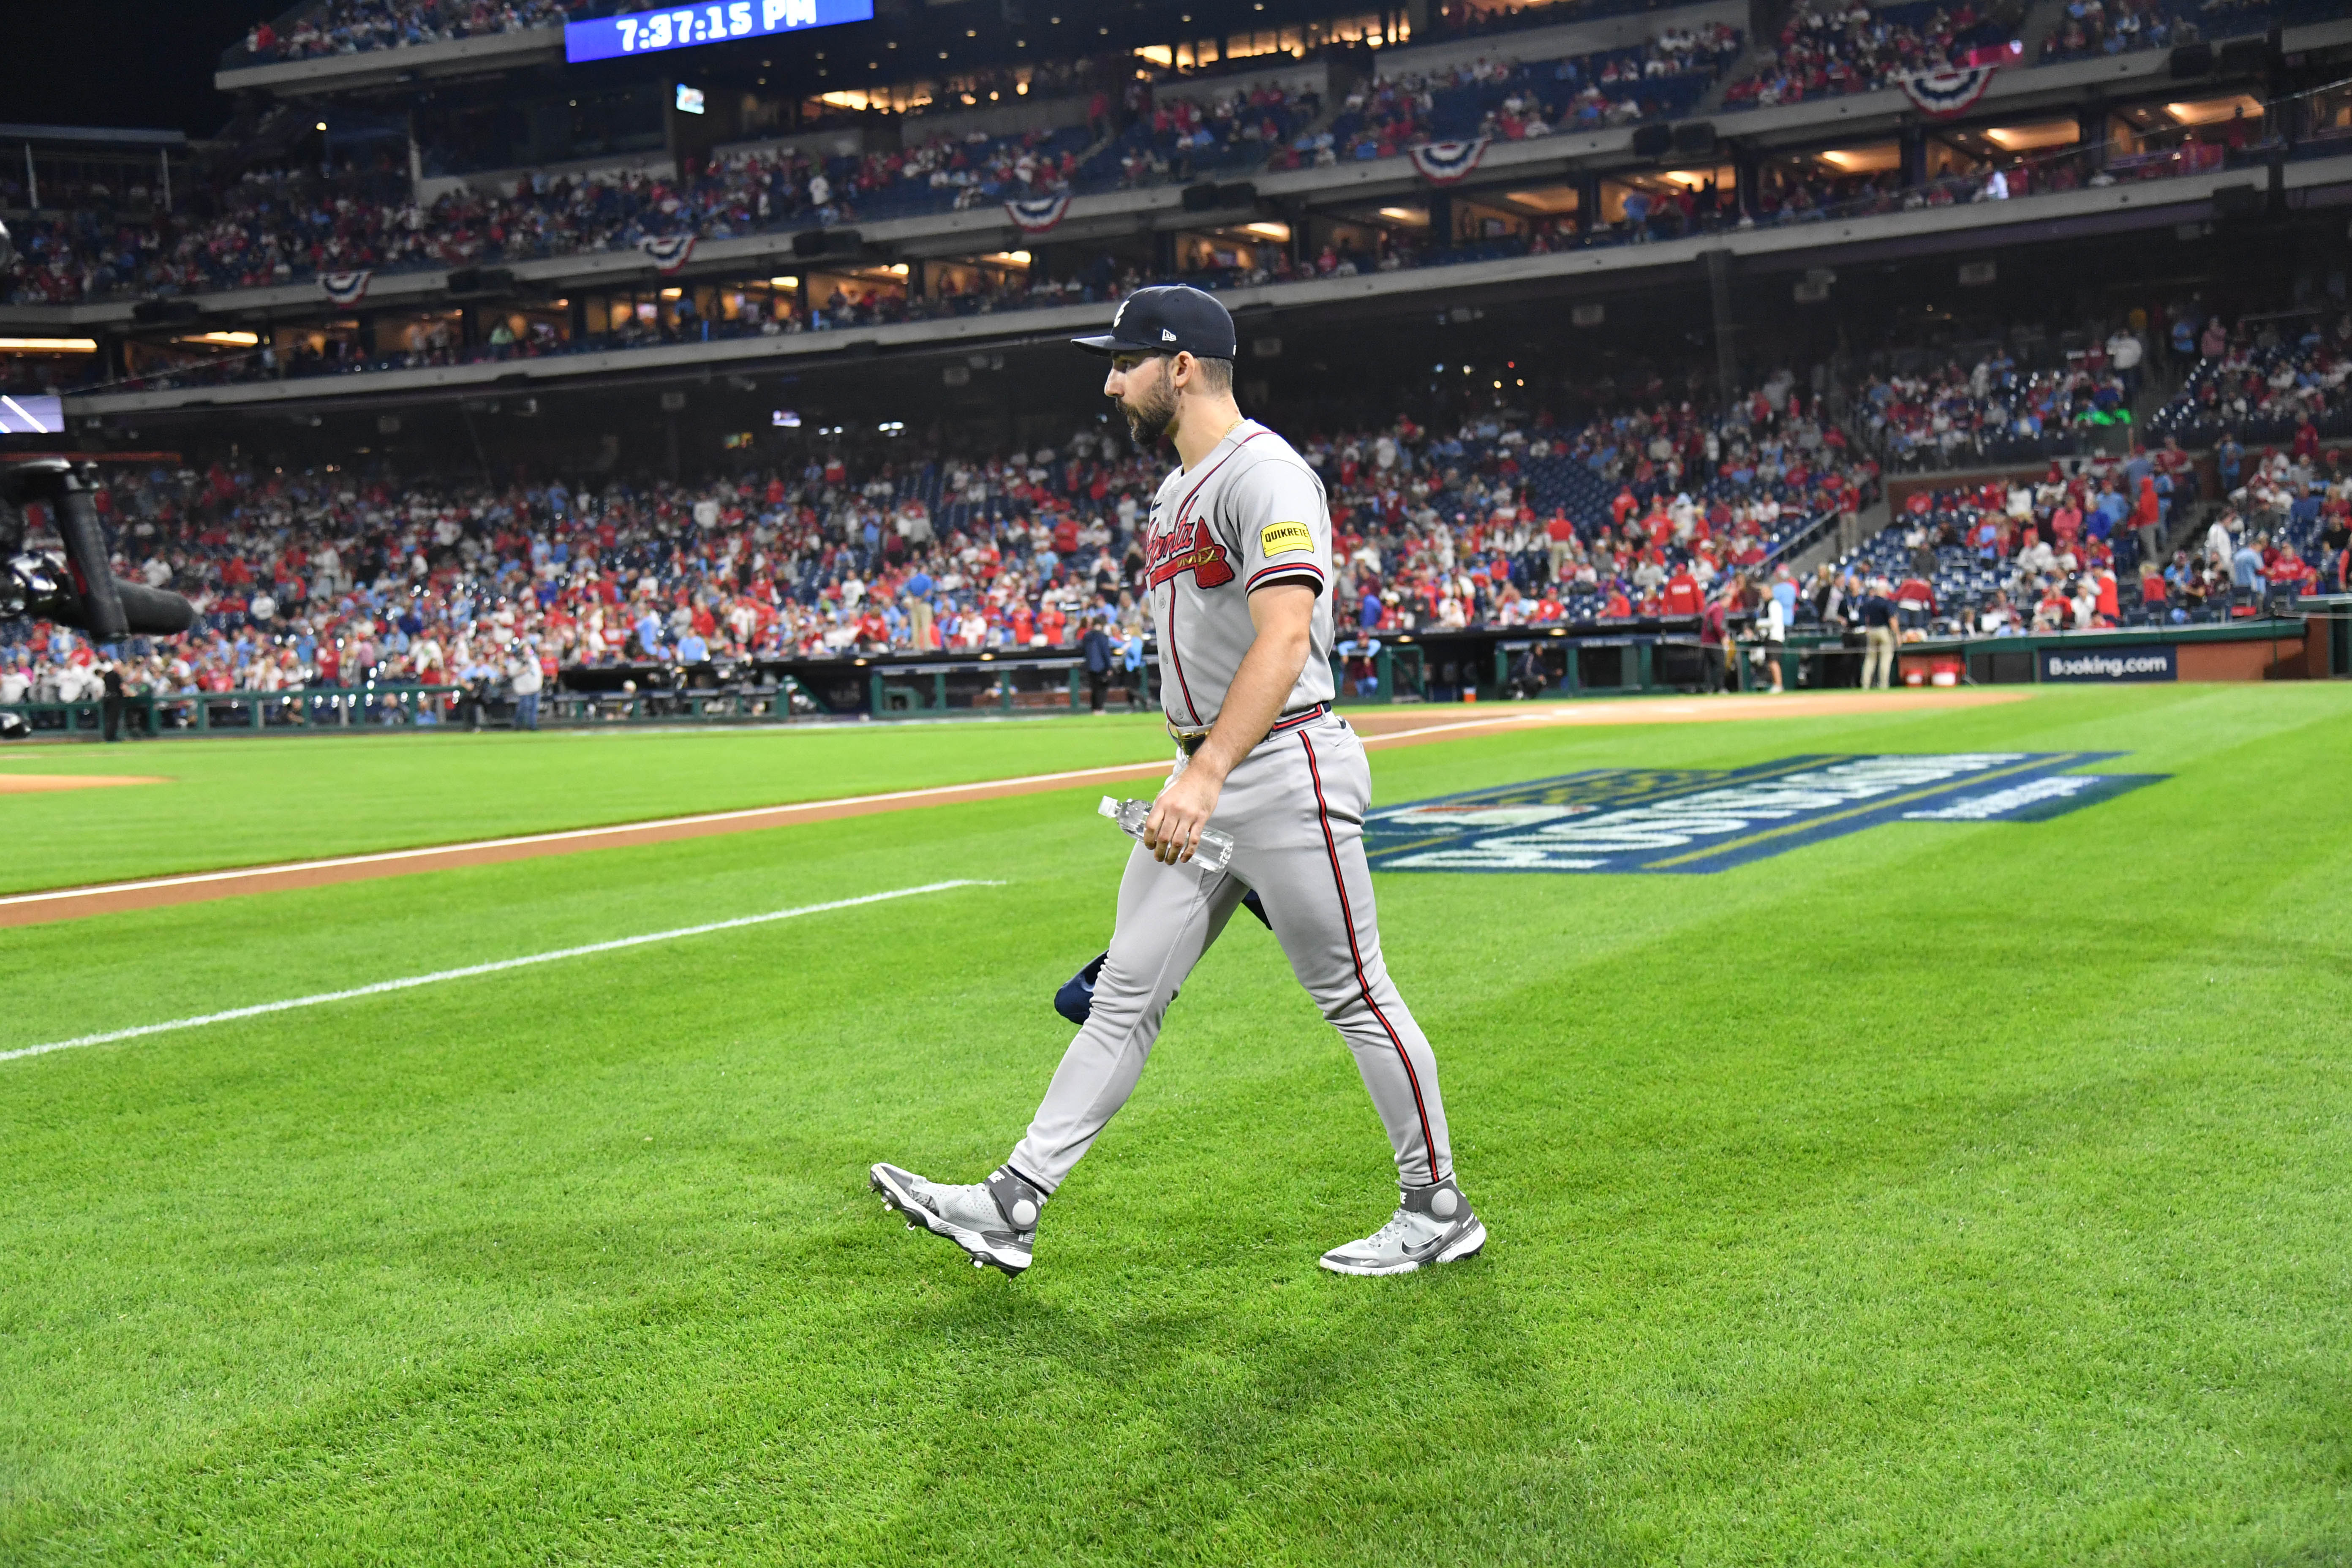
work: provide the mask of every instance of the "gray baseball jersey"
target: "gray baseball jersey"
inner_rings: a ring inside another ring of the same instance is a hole
[[[1070,1044],[1009,1169],[1045,1193],[1055,1190],[1136,1086],[1171,1002],[1248,890],[1255,889],[1297,979],[1349,1047],[1390,1140],[1401,1187],[1428,1186],[1454,1174],[1433,1051],[1385,968],[1361,829],[1370,785],[1363,745],[1331,709],[1330,527],[1320,482],[1289,446],[1262,426],[1244,421],[1192,469],[1174,476],[1159,491],[1147,552],[1170,719],[1181,731],[1211,726],[1255,633],[1246,607],[1250,589],[1292,579],[1318,587],[1312,648],[1282,717],[1226,778],[1210,823],[1236,841],[1229,866],[1213,874],[1192,863],[1163,865],[1138,843],[1129,853],[1118,892],[1115,931],[1097,979],[1090,1016]]]
[[[1150,605],[1159,639],[1163,708],[1172,727],[1192,732],[1213,726],[1232,681],[1256,635],[1248,606],[1249,593],[1276,582],[1297,581],[1317,590],[1310,653],[1283,710],[1291,711],[1332,700],[1331,528],[1323,485],[1313,470],[1284,439],[1255,421],[1243,420],[1194,467],[1172,473],[1157,490],[1144,550]]]

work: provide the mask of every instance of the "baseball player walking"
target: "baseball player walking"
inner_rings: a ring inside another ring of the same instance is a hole
[[[1230,390],[1235,331],[1227,310],[1208,293],[1176,285],[1139,289],[1121,306],[1108,333],[1074,341],[1111,361],[1105,386],[1143,446],[1171,437],[1181,464],[1156,493],[1145,551],[1166,715],[1181,753],[1122,875],[1115,933],[1097,980],[1091,1014],[1066,1050],[1025,1137],[985,1183],[949,1186],[887,1163],[872,1167],[871,1184],[890,1209],[1010,1275],[1028,1268],[1041,1210],[1135,1087],[1172,996],[1253,889],[1298,979],[1348,1043],[1392,1143],[1402,1196],[1392,1217],[1371,1235],[1323,1255],[1322,1267],[1342,1274],[1389,1275],[1474,1256],[1486,1234],[1455,1184],[1433,1053],[1384,967],[1360,828],[1370,790],[1365,754],[1353,731],[1331,711],[1330,523],[1320,479],[1281,437],[1240,415]],[[1213,824],[1236,842],[1227,868],[1210,874],[1192,862],[1202,829]]]

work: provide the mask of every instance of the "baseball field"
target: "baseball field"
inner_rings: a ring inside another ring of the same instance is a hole
[[[1316,1256],[1381,1224],[1395,1199],[1388,1147],[1350,1062],[1257,925],[1237,920],[1184,991],[1137,1096],[1053,1203],[1030,1273],[1011,1281],[895,1223],[864,1187],[873,1160],[971,1181],[1005,1156],[1068,1037],[1052,994],[1105,941],[1124,842],[1093,806],[1147,778],[358,880],[0,928],[0,1561],[249,1562],[2325,1564],[2352,1554],[2352,688],[2297,684],[2038,692],[2016,702],[1697,723],[1538,725],[1372,752],[1379,807],[1570,775],[1679,780],[1814,757],[2036,755],[2137,786],[2031,820],[1824,819],[1821,833],[1749,834],[1726,869],[1379,873],[1388,963],[1437,1047],[1462,1181],[1494,1237],[1475,1261],[1388,1280],[1324,1275]],[[0,894],[1100,767],[1165,755],[1147,719],[779,731],[217,741],[0,753],[0,775],[126,774],[157,783],[0,795]]]

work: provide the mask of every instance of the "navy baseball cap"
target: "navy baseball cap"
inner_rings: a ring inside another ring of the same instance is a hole
[[[1073,338],[1075,344],[1097,353],[1167,353],[1189,351],[1198,358],[1234,359],[1236,350],[1236,331],[1229,310],[1211,294],[1188,285],[1161,285],[1137,289],[1122,302],[1107,334]]]

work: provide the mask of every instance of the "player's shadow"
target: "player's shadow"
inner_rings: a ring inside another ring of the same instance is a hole
[[[941,1359],[952,1395],[918,1416],[941,1497],[908,1510],[908,1530],[936,1531],[936,1504],[989,1511],[990,1465],[958,1466],[970,1422],[986,1422],[994,1440],[1021,1454],[1031,1503],[1072,1522],[1074,1548],[1125,1557],[1161,1530],[1216,1521],[1238,1556],[1272,1545],[1384,1561],[1616,1561],[1632,1555],[1606,1527],[1572,1432],[1579,1401],[1559,1384],[1521,1314],[1520,1298],[1541,1286],[1503,1254],[1401,1278],[1365,1279],[1326,1275],[1314,1266],[1315,1248],[1242,1217],[1231,1230],[1196,1230],[1198,1258],[1123,1262],[1114,1246],[1076,1241],[1053,1260],[1055,1283],[971,1274],[970,1288],[938,1289],[892,1330],[904,1350]],[[1190,1214],[1167,1220],[1176,1229],[1201,1223]]]

